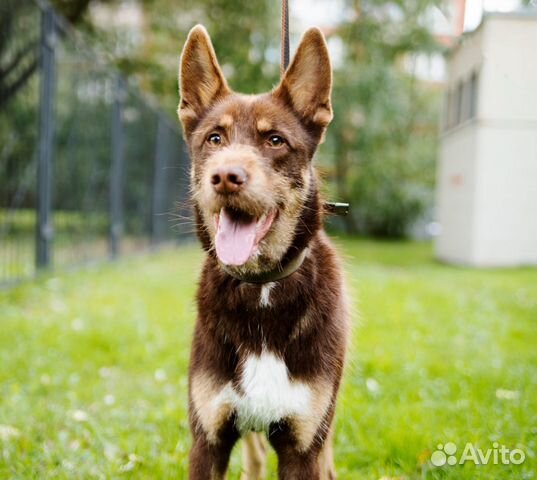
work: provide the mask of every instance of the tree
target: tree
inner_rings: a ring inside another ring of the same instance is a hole
[[[345,15],[330,36],[339,39],[343,45],[343,62],[335,72],[333,101],[335,116],[319,159],[330,180],[331,195],[337,199],[351,201],[351,215],[345,218],[345,229],[351,233],[358,232],[389,236],[401,236],[430,203],[433,184],[438,93],[421,85],[403,65],[417,52],[436,52],[438,47],[423,21],[423,15],[431,6],[440,5],[440,0],[347,0]],[[223,0],[138,0],[143,11],[142,42],[133,49],[123,49],[125,37],[120,32],[92,24],[89,8],[95,0],[54,0],[54,4],[78,29],[83,28],[90,43],[103,45],[105,51],[114,52],[113,61],[128,76],[136,76],[142,89],[154,95],[162,106],[174,116],[178,100],[177,77],[180,51],[189,29],[197,23],[202,23],[208,28],[230,85],[238,91],[249,92],[267,91],[279,80],[280,2],[265,0],[234,2]],[[34,5],[28,0],[2,0],[0,14],[0,103],[8,101],[24,88],[36,70],[38,59],[38,28],[17,29],[17,13]],[[79,81],[91,81],[91,76],[98,73],[90,63]],[[14,161],[5,165],[15,165],[17,156],[10,156]],[[113,5],[112,0],[99,0]],[[94,108],[109,108],[104,104]]]
[[[123,53],[115,57],[115,63],[125,74],[136,76],[142,88],[156,96],[160,102],[171,114],[175,115],[178,99],[177,78],[180,52],[189,30],[197,23],[202,23],[208,29],[231,87],[246,93],[267,90],[275,84],[279,75],[279,64],[268,58],[273,51],[279,52],[279,6],[277,2],[266,0],[254,0],[247,2],[231,2],[227,0],[186,0],[179,2],[172,0],[143,0],[141,4],[144,12],[143,43],[133,51]],[[117,47],[123,40],[119,31],[103,31],[97,26],[92,26],[94,38],[103,43],[107,51],[121,51]]]
[[[403,236],[408,228],[423,212],[429,202],[433,183],[438,95],[425,89],[413,76],[402,68],[402,62],[416,52],[433,52],[439,49],[430,33],[420,20],[428,8],[439,3],[433,0],[396,1],[378,0],[348,1],[350,19],[343,22],[334,34],[343,40],[345,47],[344,67],[335,72],[334,102],[335,118],[328,139],[334,165],[332,173],[337,198],[351,201],[351,214],[346,218],[345,226],[348,233],[359,232],[382,236]]]
[[[39,22],[38,9],[35,3],[27,0],[3,0],[0,4],[0,108],[25,87],[38,68],[39,64]],[[92,0],[53,0],[52,4],[56,11],[65,17],[71,24],[76,25],[82,23]],[[36,23],[31,29],[29,23]],[[62,35],[63,31],[59,30],[57,34]]]
[[[22,2],[14,0],[4,0],[0,5],[0,110],[19,91],[23,88],[38,68],[38,30],[30,33],[21,31],[17,28],[20,20],[27,17],[27,13],[30,7],[27,2]]]

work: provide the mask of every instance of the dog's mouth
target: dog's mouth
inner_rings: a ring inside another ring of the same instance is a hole
[[[245,212],[229,207],[224,207],[215,215],[216,233],[215,241],[216,253],[219,259],[223,264],[239,266],[245,264],[252,255],[257,251],[259,243],[263,240],[268,233],[277,215],[277,210],[273,209],[259,217],[256,217]]]

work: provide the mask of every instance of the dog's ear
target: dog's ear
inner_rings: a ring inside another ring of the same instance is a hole
[[[325,127],[329,124],[333,116],[331,103],[332,71],[327,46],[322,32],[317,28],[310,28],[304,35],[299,45],[296,53],[282,80],[273,92],[274,95],[291,104],[292,108],[305,120],[318,126],[324,131]]]
[[[180,101],[178,109],[179,117],[187,134],[191,132],[208,107],[218,99],[230,93],[229,88],[217,60],[216,55],[209,36],[205,28],[201,25],[197,25],[190,31],[182,53],[179,74]]]

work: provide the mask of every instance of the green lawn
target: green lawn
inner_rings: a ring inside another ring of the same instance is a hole
[[[354,301],[354,340],[337,413],[336,460],[340,479],[536,479],[537,475],[537,270],[529,269],[478,271],[435,264],[429,244],[379,243],[346,240],[341,243]],[[0,292],[0,478],[186,478],[189,437],[186,413],[186,373],[190,338],[195,311],[193,298],[202,256],[194,246],[44,278]],[[438,443],[455,442],[461,452],[468,441],[485,451],[494,445],[523,449],[527,460],[520,465],[465,465],[433,467],[429,460]],[[240,468],[238,450],[233,458],[230,479],[237,479]],[[275,461],[271,458],[272,479]]]

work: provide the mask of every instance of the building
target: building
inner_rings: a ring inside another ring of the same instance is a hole
[[[537,263],[537,15],[534,9],[507,13],[490,13],[485,15],[480,26],[473,32],[464,36],[448,57],[445,118],[441,136],[437,185],[437,215],[440,226],[440,233],[436,240],[436,254],[439,259],[451,262],[479,266],[510,266]]]

